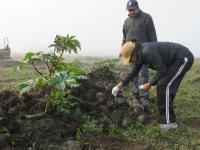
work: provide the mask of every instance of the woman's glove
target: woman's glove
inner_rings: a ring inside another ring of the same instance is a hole
[[[114,87],[113,86],[112,93],[115,97],[116,97],[120,89],[123,85],[123,83],[121,82],[119,83]]]
[[[144,90],[149,90],[151,88],[151,84],[150,83],[146,83],[144,84],[139,86],[139,89]]]

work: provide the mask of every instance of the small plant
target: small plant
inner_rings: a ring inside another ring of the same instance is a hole
[[[0,134],[9,134],[10,133],[9,129],[8,129],[5,127],[0,127]]]
[[[83,135],[80,129],[78,129],[75,135],[75,140],[80,141],[82,141],[83,137]]]
[[[102,133],[102,128],[98,126],[97,121],[95,120],[90,120],[90,117],[88,116],[87,115],[85,119],[87,120],[77,131],[75,135],[75,139],[79,141],[83,141],[84,139],[84,135],[89,134],[87,133],[92,134],[97,134]]]
[[[85,133],[101,133],[102,132],[102,128],[97,125],[97,121],[95,120],[89,120],[83,124],[82,127],[82,132]]]
[[[81,49],[79,41],[75,39],[75,36],[61,36],[57,35],[52,45],[48,46],[54,49],[50,53],[36,52],[38,53],[29,52],[26,54],[21,64],[17,68],[17,70],[23,69],[24,65],[28,63],[32,65],[34,70],[38,73],[39,77],[35,79],[30,80],[20,83],[16,85],[16,89],[20,91],[20,95],[21,94],[28,92],[32,89],[37,88],[47,88],[47,94],[45,95],[45,99],[46,107],[44,113],[50,111],[55,107],[62,111],[68,111],[70,106],[70,101],[72,98],[69,92],[71,88],[79,86],[78,81],[82,79],[87,79],[84,72],[80,68],[75,65],[71,63],[65,63],[63,56],[64,52],[71,54],[72,52],[77,54],[77,50]],[[35,65],[38,63],[47,65],[45,70],[41,70]]]
[[[76,119],[79,120],[83,119],[84,117],[84,113],[83,115],[80,109],[81,108],[76,108],[75,110],[71,110],[71,116]]]
[[[114,136],[118,135],[120,131],[119,130],[118,125],[116,124],[111,123],[108,129],[108,135],[113,137]]]

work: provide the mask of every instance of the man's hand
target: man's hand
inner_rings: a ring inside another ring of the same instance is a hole
[[[149,90],[151,88],[151,84],[150,83],[146,83],[144,84],[139,86],[139,89],[145,90]]]
[[[114,86],[116,87],[113,87],[112,92],[112,94],[116,97],[119,91],[119,90],[118,86]]]

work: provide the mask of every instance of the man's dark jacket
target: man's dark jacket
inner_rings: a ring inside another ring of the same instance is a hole
[[[123,38],[122,45],[126,42],[130,41],[135,38],[136,38],[138,42],[142,43],[147,42],[156,42],[157,40],[156,32],[152,17],[148,14],[140,10],[140,12],[138,16],[134,17],[128,17],[125,21],[123,27]]]

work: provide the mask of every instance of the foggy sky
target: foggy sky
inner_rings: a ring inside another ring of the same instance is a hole
[[[100,56],[118,56],[118,54],[122,39],[122,26],[127,16],[126,5],[127,0],[0,0],[0,48],[3,48],[3,37],[8,36],[12,53],[24,53],[30,50],[33,51],[44,50],[48,49],[48,46],[52,43],[54,38],[57,34],[64,35],[68,34],[75,35],[82,45],[81,55]],[[168,41],[180,43],[191,49],[191,50],[196,57],[200,57],[200,47],[199,49],[200,41],[200,8],[199,10],[200,0],[169,0],[165,1],[161,0],[138,0],[140,8],[151,15],[154,21],[159,41]]]

